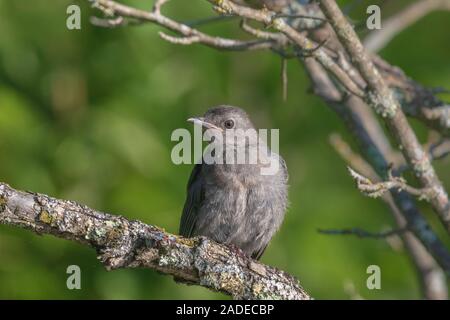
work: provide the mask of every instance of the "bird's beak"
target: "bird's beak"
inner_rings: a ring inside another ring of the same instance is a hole
[[[222,131],[223,130],[219,127],[215,126],[215,125],[208,122],[202,117],[198,117],[194,118],[190,118],[186,120],[189,122],[191,122],[197,125],[199,125],[207,129],[214,129]]]

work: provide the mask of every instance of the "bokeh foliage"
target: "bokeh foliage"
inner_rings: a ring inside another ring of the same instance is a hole
[[[345,132],[338,118],[319,99],[308,92],[309,82],[298,62],[289,61],[289,93],[287,101],[281,100],[280,59],[267,52],[239,53],[220,52],[199,46],[176,46],[162,41],[157,34],[158,28],[150,25],[115,29],[99,29],[88,24],[91,10],[85,1],[17,0],[0,0],[0,179],[16,188],[49,194],[56,197],[75,200],[97,209],[158,225],[176,233],[191,165],[176,166],[169,160],[172,143],[169,136],[174,129],[191,126],[185,121],[188,117],[201,114],[211,105],[228,104],[244,107],[260,128],[280,128],[281,151],[289,167],[291,205],[284,224],[261,260],[296,275],[311,294],[318,299],[351,298],[351,286],[366,299],[419,298],[419,289],[414,272],[404,251],[384,241],[319,235],[316,228],[336,228],[359,227],[375,232],[393,224],[390,214],[380,201],[365,198],[357,192],[343,162],[327,143],[330,132]],[[225,298],[204,288],[175,284],[172,279],[149,270],[120,270],[108,273],[99,264],[93,251],[73,243],[0,225],[0,298],[117,299],[170,299]],[[448,36],[450,21],[448,13],[435,13],[421,21],[396,38],[381,54],[424,85],[450,87],[450,44]],[[167,7],[168,14],[184,20],[210,16],[213,12],[205,0],[174,0]],[[72,2],[82,7],[82,31],[66,30],[66,8]],[[66,267],[74,263],[82,268],[82,290],[69,291],[66,287]],[[380,265],[382,272],[382,290],[366,290],[366,267],[372,264]],[[209,32],[231,36],[238,31],[231,22],[203,28]],[[436,165],[445,184],[450,187],[449,159]],[[387,1],[382,14],[394,11],[409,1]],[[364,18],[366,1],[351,14],[356,21]],[[426,205],[420,204],[438,230],[443,233],[433,214]],[[151,1],[126,1],[139,7],[150,9]],[[414,123],[422,139],[426,138],[424,127]]]

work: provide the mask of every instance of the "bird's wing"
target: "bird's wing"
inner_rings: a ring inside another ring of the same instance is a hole
[[[187,189],[187,195],[182,214],[181,219],[179,231],[180,235],[187,237],[192,237],[197,217],[199,207],[203,197],[203,188],[201,180],[200,175],[202,164],[196,164],[192,171],[188,182]]]
[[[284,159],[279,155],[279,158],[280,162],[283,172],[285,179],[285,180],[287,183],[289,179],[288,168],[287,170],[287,165]]]
[[[267,247],[268,245],[268,243],[265,244],[265,245],[261,247],[256,251],[252,253],[251,258],[256,259],[254,260],[259,260],[262,255]]]

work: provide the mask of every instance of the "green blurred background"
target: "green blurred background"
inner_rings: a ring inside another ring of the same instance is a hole
[[[21,0],[0,0],[0,180],[14,187],[78,201],[94,208],[155,224],[176,234],[185,195],[185,187],[192,166],[186,165],[176,166],[170,161],[171,133],[175,128],[192,127],[185,121],[189,117],[202,114],[208,107],[219,104],[231,104],[245,108],[259,128],[280,128],[281,153],[287,161],[290,174],[290,208],[284,224],[263,257],[263,262],[280,268],[298,277],[305,288],[317,299],[350,298],[359,295],[367,299],[420,298],[418,281],[405,252],[396,245],[384,241],[317,234],[317,228],[336,228],[359,227],[375,232],[393,225],[391,215],[380,201],[363,197],[355,188],[343,162],[329,145],[328,138],[332,132],[346,132],[337,117],[316,97],[308,93],[309,83],[299,63],[289,61],[289,94],[286,102],[281,98],[280,59],[267,52],[238,53],[220,52],[200,46],[174,46],[158,38],[158,27],[150,25],[113,29],[102,29],[89,25],[89,17],[93,12],[85,1]],[[0,225],[0,299],[24,298],[91,299],[210,299],[227,297],[196,286],[177,285],[171,278],[149,270],[120,270],[107,273],[96,259],[94,251],[74,243]],[[422,20],[395,39],[382,53],[385,58],[425,85],[450,87],[450,19],[448,13],[435,13]],[[166,8],[167,15],[187,20],[214,15],[209,5],[203,0],[173,0]],[[82,30],[66,30],[66,8],[71,2],[82,7]],[[73,264],[80,265],[82,272],[82,291],[66,289],[66,267]],[[366,289],[366,268],[372,264],[380,265],[382,273],[382,290]],[[231,36],[237,33],[234,21],[202,28],[211,33]],[[435,165],[445,183],[450,186],[449,158]],[[384,17],[411,1],[388,1],[383,10]],[[366,5],[378,2],[364,2],[350,15],[357,21],[364,17]],[[432,212],[422,203],[423,210],[439,232],[443,233]],[[126,1],[141,8],[151,9],[150,1]],[[423,142],[427,136],[423,126],[414,123]]]

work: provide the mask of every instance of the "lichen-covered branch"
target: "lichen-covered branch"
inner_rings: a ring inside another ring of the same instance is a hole
[[[353,62],[353,55],[348,54],[331,26],[316,3],[304,5],[291,1],[296,6],[283,10],[267,6],[259,10],[245,6],[243,1],[232,0],[205,0],[213,4],[214,9],[224,17],[235,17],[244,19],[241,25],[243,31],[256,38],[248,41],[259,45],[247,47],[247,40],[243,45],[222,47],[218,44],[222,39],[212,42],[207,38],[197,36],[198,30],[192,29],[193,25],[179,23],[166,17],[159,17],[161,10],[153,11],[151,20],[140,15],[148,16],[148,12],[121,5],[114,1],[106,0],[89,0],[92,2],[106,4],[101,10],[106,14],[112,12],[113,26],[118,25],[116,18],[124,17],[126,21],[118,20],[120,26],[127,21],[140,23],[145,22],[153,23],[175,32],[180,38],[162,34],[165,40],[178,44],[186,45],[200,43],[221,50],[238,50],[269,49],[285,58],[301,58],[313,83],[314,90],[331,108],[337,112],[352,134],[368,164],[379,178],[372,181],[383,181],[388,178],[389,164],[393,162],[392,155],[395,153],[368,104],[360,98],[367,97],[366,89],[372,84]],[[450,253],[418,208],[413,198],[406,192],[386,192],[383,198],[389,206],[400,229],[407,227],[409,231],[401,235],[419,275],[425,296],[433,299],[446,297],[446,285],[441,266],[447,276],[450,276]],[[449,136],[450,121],[448,105],[437,98],[435,90],[425,88],[410,79],[399,69],[373,54],[367,57],[375,66],[388,87],[394,92],[396,100],[405,114],[416,118],[445,137]],[[250,22],[259,22],[268,29],[262,30],[253,26]],[[417,169],[420,163],[416,163],[409,168]],[[385,108],[377,108],[378,111],[390,111]],[[181,31],[186,27],[190,28],[187,33]]]
[[[412,263],[416,269],[418,278],[422,289],[422,294],[424,298],[434,300],[448,300],[448,288],[445,274],[424,246],[412,232],[401,232],[398,234],[405,246],[406,251],[410,257]],[[337,134],[333,134],[330,138],[330,142],[338,153],[347,163],[373,181],[380,181],[381,179],[369,163],[358,154],[351,149],[350,145]],[[398,230],[407,230],[407,224],[402,211],[396,204],[391,194],[387,193],[381,197],[389,208],[398,226]]]
[[[394,138],[399,145],[405,158],[416,176],[424,188],[429,189],[433,189],[434,196],[429,201],[448,233],[450,233],[450,204],[448,195],[437,175],[426,152],[423,149],[410,125],[409,125],[398,101],[374,64],[370,54],[368,54],[355,32],[339,8],[334,0],[321,0],[319,4],[325,15],[329,20],[342,44],[352,59],[353,64],[358,70],[366,82],[367,86],[365,99],[368,103],[377,113],[381,115],[389,128]]]
[[[203,286],[212,290],[225,293],[236,299],[292,299],[305,300],[311,298],[293,276],[269,266],[264,265],[247,257],[238,251],[203,237],[189,239],[170,234],[157,227],[123,217],[100,212],[72,201],[60,200],[41,194],[15,190],[6,184],[0,182],[0,224],[5,224],[30,230],[38,234],[49,234],[64,239],[90,246],[96,250],[100,260],[107,270],[122,268],[148,268],[173,276],[182,281]]]
[[[401,105],[403,111],[407,116],[416,118],[430,128],[438,132],[443,136],[450,137],[450,105],[438,98],[436,94],[439,90],[425,87],[410,78],[399,68],[391,65],[376,55],[371,55],[374,63],[380,73],[388,86],[393,91],[396,98]]]
[[[383,132],[372,128],[371,114],[364,111],[367,107],[363,101],[355,97],[343,99],[343,94],[338,89],[324,69],[313,59],[305,59],[305,66],[312,83],[314,92],[324,100],[330,108],[339,115],[354,139],[367,162],[372,166],[375,173],[381,177],[386,178],[388,177],[390,150],[382,150],[380,140],[385,140],[377,136],[385,134]],[[398,228],[404,228],[407,224],[410,230],[416,237],[441,267],[449,278],[450,276],[450,253],[440,238],[433,230],[408,193],[403,191],[399,192],[396,191],[391,193],[392,199],[389,204],[393,208],[392,212],[398,223]],[[412,255],[420,258],[425,255],[413,253]],[[420,265],[427,264],[420,261]],[[410,248],[415,248],[415,245],[411,245]]]
[[[331,139],[332,143],[346,161],[361,172],[368,176],[374,181],[381,181],[380,176],[385,177],[388,169],[389,157],[392,153],[389,145],[385,146],[384,132],[374,125],[373,113],[367,112],[368,106],[362,101],[355,98],[343,99],[342,94],[331,80],[325,70],[314,59],[305,59],[306,70],[311,79],[314,92],[324,100],[330,108],[334,110],[341,118],[357,144],[364,158],[355,153],[335,135]],[[438,236],[431,228],[410,196],[404,192],[394,192],[384,194],[383,199],[390,209],[399,230],[407,227],[411,231],[400,234],[411,261],[417,271],[417,276],[421,284],[423,297],[430,299],[448,299],[446,276],[450,276],[450,254]]]
[[[408,185],[405,179],[397,176],[393,176],[390,170],[389,171],[388,180],[380,182],[373,182],[368,178],[357,172],[350,167],[348,167],[350,174],[356,182],[359,190],[364,194],[370,197],[375,198],[383,196],[387,191],[392,190],[405,191],[414,196],[418,197],[420,200],[429,199],[435,196],[432,189],[425,189],[427,188],[419,189]]]
[[[386,83],[394,92],[396,98],[400,104],[403,111],[407,116],[416,118],[424,124],[444,136],[450,136],[450,105],[438,98],[437,94],[439,91],[432,88],[427,88],[408,77],[401,69],[388,63],[379,56],[371,53],[370,57]],[[308,37],[315,41],[320,43],[327,39],[326,49],[333,51],[331,54],[338,60],[339,64],[361,84],[361,86],[366,87],[366,82],[361,76],[358,70],[351,67],[351,56],[345,54],[345,50],[337,38],[336,34],[329,24],[324,24],[308,32]],[[317,5],[309,5],[309,10],[310,14],[318,15],[322,13]]]

